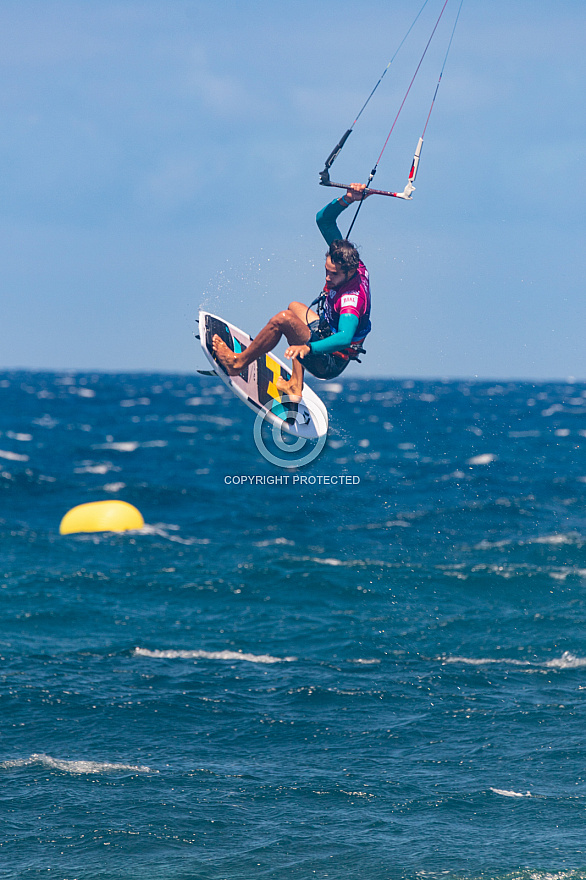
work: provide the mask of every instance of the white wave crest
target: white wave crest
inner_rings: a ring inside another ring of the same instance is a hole
[[[493,664],[504,664],[520,666],[527,666],[532,664],[528,661],[523,661],[515,659],[505,658],[470,658],[461,656],[449,657],[445,656],[440,659],[445,663],[458,663],[468,665],[479,666]]]
[[[261,547],[266,547],[275,545],[279,545],[294,546],[295,542],[287,539],[283,537],[278,537],[278,538],[256,542],[254,542],[254,546]]]
[[[138,441],[133,441],[119,442],[111,441],[106,443],[93,445],[91,449],[108,449],[123,452],[134,452],[140,445]]]
[[[11,760],[0,762],[0,769],[7,769],[35,765],[39,764],[48,768],[54,769],[73,774],[94,774],[114,772],[152,773],[157,772],[146,766],[117,763],[89,761],[85,760],[67,760],[57,759],[42,753],[34,753],[28,758]]]
[[[101,487],[104,491],[113,493],[117,493],[126,487],[126,483],[122,482],[114,482],[105,484]]]
[[[570,544],[574,543],[579,536],[576,533],[564,534],[555,533],[550,535],[540,536],[529,540],[527,543],[535,543],[553,545]]]
[[[586,667],[586,657],[579,657],[566,650],[561,657],[552,659],[547,661],[534,661],[522,660],[511,658],[472,658],[461,656],[444,656],[439,659],[444,663],[460,664],[476,666],[492,665],[497,664],[516,666],[537,668],[568,669],[581,668]]]
[[[183,538],[178,535],[172,535],[168,532],[179,530],[180,527],[175,525],[162,523],[151,524],[145,523],[141,530],[136,530],[138,534],[161,537],[173,542],[189,546],[197,544],[210,544],[210,538],[202,538],[200,539],[192,537],[188,538]]]
[[[74,473],[82,474],[83,473],[98,474],[102,475],[112,471],[120,472],[121,468],[108,461],[104,462],[95,462],[88,460],[86,460],[79,463],[79,466],[74,468]]]
[[[532,797],[531,793],[528,790],[526,793],[522,793],[508,790],[503,790],[490,787],[490,791],[501,796],[508,797],[514,797],[519,798]]]
[[[584,873],[581,871],[575,871],[571,870],[552,873],[547,871],[536,870],[532,870],[529,874],[525,875],[516,874],[511,876],[510,880],[525,880],[525,876],[529,880],[584,880]]]
[[[489,464],[497,460],[497,455],[490,453],[484,453],[472,457],[468,459],[466,463],[469,465],[484,465]]]
[[[5,450],[0,450],[0,458],[12,461],[19,461],[23,462],[25,461],[29,461],[29,456],[24,454],[20,454]]]
[[[571,652],[565,651],[560,658],[555,658],[545,663],[545,665],[550,668],[566,669],[571,668],[580,668],[586,666],[586,658],[574,656]]]
[[[134,653],[135,656],[147,657],[157,659],[205,659],[227,661],[237,660],[263,664],[270,664],[296,661],[297,657],[288,657],[278,658],[267,654],[263,655],[257,655],[236,651],[225,650],[214,652],[199,650],[152,650],[136,647]]]
[[[530,546],[535,544],[552,545],[577,545],[581,546],[583,542],[583,537],[577,532],[570,532],[568,533],[555,533],[547,535],[537,536],[532,536],[516,541],[512,539],[504,539],[496,541],[491,541],[484,539],[475,545],[475,549],[483,550],[508,546],[514,544],[517,546]],[[498,566],[494,570],[498,572]]]

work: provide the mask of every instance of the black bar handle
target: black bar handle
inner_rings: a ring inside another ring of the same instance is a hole
[[[339,142],[336,146],[332,151],[326,160],[325,165],[325,169],[329,169],[340,152],[349,136],[352,132],[352,129],[348,129],[342,137]]]
[[[320,172],[320,183],[323,185],[329,185],[329,169],[339,154],[349,136],[352,132],[352,129],[348,129],[344,134],[336,146],[331,152],[326,160],[324,168],[322,172]]]

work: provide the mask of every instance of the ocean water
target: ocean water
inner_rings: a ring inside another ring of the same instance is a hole
[[[199,376],[7,373],[0,374],[0,660],[0,878],[84,880],[282,880],[429,880],[575,880],[586,877],[586,386],[579,383],[501,383],[347,379],[320,388],[332,419],[327,448],[306,468],[281,470],[262,458],[252,438],[253,415],[215,379]],[[112,498],[129,501],[143,513],[146,527],[136,532],[59,535],[59,520],[76,504]]]

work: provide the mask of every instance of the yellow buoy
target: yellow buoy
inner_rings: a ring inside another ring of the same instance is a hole
[[[140,529],[144,526],[144,520],[137,508],[126,502],[118,500],[106,500],[78,505],[68,511],[61,521],[59,530],[61,534],[66,534],[84,532],[117,532]]]

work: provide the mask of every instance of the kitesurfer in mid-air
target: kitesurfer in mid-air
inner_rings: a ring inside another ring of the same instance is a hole
[[[229,375],[237,375],[249,364],[276,346],[283,334],[289,343],[284,356],[292,360],[292,376],[288,382],[281,378],[277,379],[277,389],[294,398],[302,394],[304,368],[320,379],[331,379],[339,375],[362,350],[362,343],[370,330],[370,297],[368,272],[361,260],[355,246],[342,237],[336,221],[341,212],[351,204],[364,198],[365,184],[353,183],[341,198],[332,201],[317,214],[317,224],[329,247],[325,263],[326,278],[317,313],[301,302],[291,302],[287,309],[275,314],[242,353],[235,354],[218,335],[214,335],[212,341],[215,356]]]

